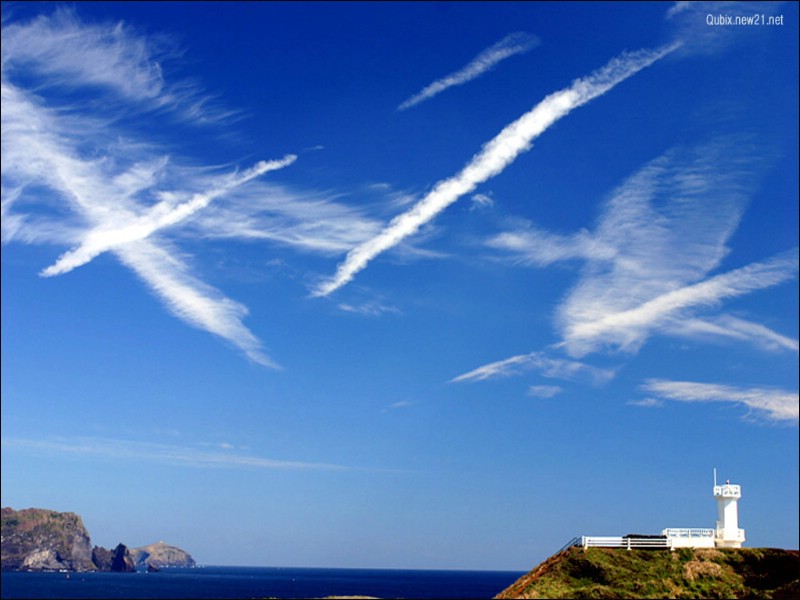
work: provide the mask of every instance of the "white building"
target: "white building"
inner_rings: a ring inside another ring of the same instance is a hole
[[[732,484],[728,481],[723,485],[717,485],[715,468],[713,494],[717,501],[718,513],[718,518],[715,529],[701,529],[671,528],[662,530],[662,535],[666,536],[672,548],[683,547],[689,547],[700,548],[705,547],[740,548],[745,540],[745,531],[738,527],[738,501],[741,497],[741,486]]]
[[[741,496],[741,486],[733,485],[727,480],[725,485],[718,486],[715,481],[714,495],[718,505],[718,518],[716,522],[715,543],[716,547],[735,548],[740,548],[745,540],[745,531],[738,527],[738,501]]]

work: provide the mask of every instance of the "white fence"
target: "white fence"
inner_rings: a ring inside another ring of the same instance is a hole
[[[627,549],[652,548],[672,548],[671,538],[645,538],[625,537],[603,536],[582,536],[580,539],[580,544],[583,548],[596,547],[627,548]]]
[[[662,535],[670,537],[679,537],[702,538],[709,537],[713,539],[716,533],[714,529],[690,528],[670,528],[662,530]]]
[[[670,539],[672,548],[690,547],[691,548],[711,548],[715,547],[716,533],[714,529],[688,528],[670,528],[662,530],[662,535],[666,536]]]

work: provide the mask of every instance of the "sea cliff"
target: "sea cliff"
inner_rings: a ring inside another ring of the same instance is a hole
[[[1,550],[0,561],[3,570],[47,571],[52,570],[81,571],[99,570],[104,571],[130,572],[141,569],[157,570],[164,567],[185,566],[195,566],[195,561],[187,552],[163,542],[131,549],[120,543],[112,551],[93,544],[80,516],[74,513],[32,508],[17,511],[7,507],[2,509],[2,517],[0,525]]]

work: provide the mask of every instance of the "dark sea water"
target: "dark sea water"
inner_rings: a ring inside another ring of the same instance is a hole
[[[345,569],[237,567],[172,568],[153,573],[71,573],[56,573],[2,572],[2,598],[151,599],[321,598],[326,596],[361,595],[383,598],[433,599],[460,598],[470,599],[491,598],[520,577],[522,572],[411,570]]]

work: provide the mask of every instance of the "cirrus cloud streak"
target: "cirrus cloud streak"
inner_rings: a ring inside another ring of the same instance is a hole
[[[526,354],[516,355],[509,358],[487,364],[455,377],[450,382],[466,382],[508,377],[518,375],[527,371],[534,370],[549,378],[584,381],[595,385],[599,385],[609,381],[614,377],[615,373],[614,369],[604,369],[596,367],[574,360],[552,357],[542,352],[533,352]]]
[[[305,462],[273,459],[227,451],[223,452],[203,450],[195,447],[149,442],[86,437],[56,438],[44,440],[37,440],[17,438],[4,438],[2,444],[6,448],[52,459],[53,456],[64,457],[72,456],[92,458],[109,461],[132,461],[162,464],[173,466],[206,469],[246,469],[347,471],[360,469],[329,463]],[[230,448],[230,444],[222,444],[223,449]]]
[[[766,387],[740,387],[728,385],[654,379],[649,379],[641,386],[642,390],[660,399],[683,402],[718,402],[740,404],[747,407],[758,415],[773,421],[797,423],[799,415],[798,393]]]
[[[586,353],[600,340],[616,342],[623,349],[639,345],[649,330],[668,328],[671,322],[682,317],[687,310],[705,306],[714,306],[724,299],[735,297],[782,283],[795,277],[798,265],[798,253],[795,249],[762,262],[753,263],[744,267],[712,277],[704,281],[664,293],[634,308],[605,315],[597,319],[572,324],[565,330],[566,344],[573,355],[580,356]]]

